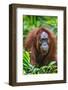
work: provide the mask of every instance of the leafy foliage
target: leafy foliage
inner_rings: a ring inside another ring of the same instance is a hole
[[[29,32],[33,29],[31,28],[40,27],[47,27],[48,28],[55,33],[56,36],[57,34],[57,29],[58,23],[57,25],[58,20],[57,16],[36,16],[28,15],[24,15],[23,18],[23,25],[24,27],[23,28],[24,32],[23,30],[24,40],[27,36],[28,32]]]
[[[57,73],[57,69],[56,62],[54,61],[50,62],[47,67],[46,65],[44,66],[39,67],[38,65],[34,65],[34,66],[30,64],[30,57],[29,52],[28,52],[24,50],[23,57],[23,73],[26,74],[40,74],[44,73],[42,74],[47,73]]]

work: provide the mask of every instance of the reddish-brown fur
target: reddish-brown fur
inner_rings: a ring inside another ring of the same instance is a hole
[[[53,32],[51,32],[51,31],[44,28],[37,28],[35,29],[30,32],[29,33],[25,41],[25,50],[26,48],[29,52],[30,51],[31,60],[31,64],[35,65],[39,64],[40,65],[45,65],[49,63],[50,61],[55,60],[56,60],[56,38]],[[39,45],[38,40],[39,42],[39,36],[42,31],[43,33],[43,31],[47,33],[48,33],[49,39],[49,49],[50,47],[49,52],[47,55],[43,55],[39,49]],[[39,61],[38,62],[38,60],[39,60]]]

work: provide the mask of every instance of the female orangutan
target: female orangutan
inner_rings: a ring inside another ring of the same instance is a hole
[[[25,49],[29,51],[30,51],[31,63],[31,64],[35,65],[39,64],[37,65],[46,65],[50,62],[54,60],[56,60],[56,38],[53,32],[50,31],[45,28],[37,28],[35,29],[30,32],[29,33],[25,41]]]

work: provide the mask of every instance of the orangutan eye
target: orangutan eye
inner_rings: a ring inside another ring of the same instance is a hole
[[[48,42],[48,38],[44,38],[40,40],[41,43],[46,42]]]

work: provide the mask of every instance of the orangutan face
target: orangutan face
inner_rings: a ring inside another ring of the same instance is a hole
[[[42,52],[47,53],[49,49],[49,45],[48,34],[47,33],[43,31],[40,35],[40,48]]]

